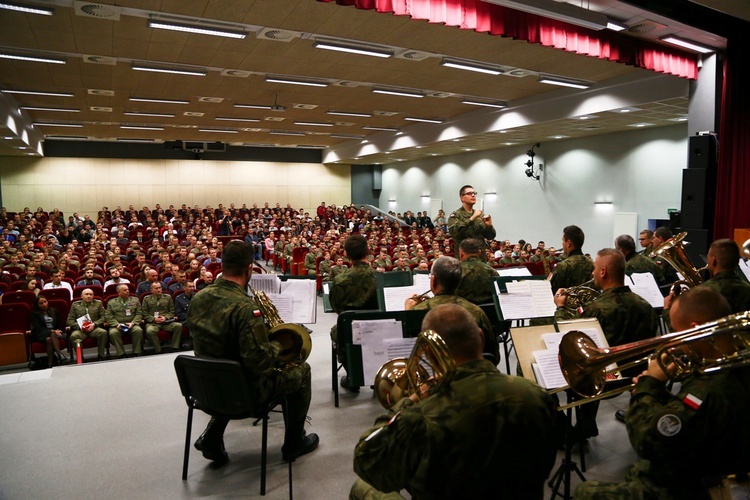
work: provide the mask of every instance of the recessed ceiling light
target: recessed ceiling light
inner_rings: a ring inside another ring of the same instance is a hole
[[[403,90],[391,89],[377,88],[373,88],[371,92],[375,93],[398,96],[407,97],[421,98],[425,97],[423,93]]]
[[[138,126],[124,125],[120,125],[120,129],[139,130],[164,131],[164,127],[148,126]]]
[[[628,28],[628,26],[618,22],[610,20],[608,20],[606,28],[611,30],[614,31],[620,31],[624,30]]]
[[[149,21],[148,26],[152,28],[197,34],[201,34],[238,39],[243,39],[247,36],[246,32],[238,30],[229,30],[214,28],[162,22],[158,21]]]
[[[60,123],[40,122],[36,122],[31,124],[34,126],[51,127],[64,127],[77,128],[81,128],[84,126],[80,124],[64,123]]]
[[[43,107],[25,106],[21,106],[21,109],[32,111],[45,111],[68,112],[80,112],[80,109],[70,108],[53,108]]]
[[[587,83],[578,81],[563,79],[556,77],[540,75],[538,82],[548,84],[567,87],[579,89],[587,89],[592,86]]]
[[[71,93],[51,92],[39,91],[15,90],[6,89],[1,91],[4,93],[18,94],[31,95],[50,96],[57,97],[73,97],[75,94]]]
[[[215,117],[215,120],[224,121],[228,121],[249,122],[260,122],[260,119],[250,118],[244,118],[222,117]]]
[[[261,109],[264,110],[272,110],[275,106],[265,105],[243,104],[234,104],[233,106],[237,108]]]
[[[199,132],[203,132],[222,133],[228,133],[235,134],[239,132],[237,130],[219,129],[198,129]]]
[[[481,65],[468,62],[464,62],[456,60],[447,59],[443,59],[440,64],[441,66],[488,74],[499,75],[505,72],[499,68]]]
[[[631,109],[627,108],[623,108],[618,111],[621,113],[628,113],[632,111]]]
[[[157,117],[170,118],[174,118],[175,116],[174,114],[156,113],[145,112],[129,111],[130,112],[126,112],[122,113],[125,115],[132,116],[142,116]]]
[[[362,129],[368,130],[381,131],[398,132],[399,130],[398,128],[390,127],[367,126],[366,126],[363,126]]]
[[[695,51],[702,53],[710,53],[715,52],[715,49],[700,44],[691,40],[679,37],[673,35],[669,35],[660,38],[660,40],[665,42]]]
[[[336,51],[383,58],[390,58],[394,53],[386,50],[371,49],[364,47],[360,47],[329,42],[318,41],[313,44],[313,46],[320,49]]]
[[[266,77],[266,82],[273,83],[277,83],[297,85],[305,86],[322,87],[327,87],[329,83],[307,80],[302,80],[285,78],[277,77]]]
[[[55,9],[49,8],[44,8],[35,6],[25,5],[3,1],[0,1],[0,9],[3,9],[21,12],[25,13],[29,13],[43,15],[53,15]]]
[[[353,117],[362,117],[369,118],[373,116],[371,113],[349,112],[328,110],[327,114],[332,115],[346,116]]]
[[[461,102],[464,104],[478,106],[497,108],[501,109],[507,107],[507,103],[495,102],[487,102],[471,100],[462,100]]]
[[[332,127],[334,125],[330,123],[318,122],[310,122],[296,121],[292,123],[296,124],[294,125],[309,126],[310,126]]]
[[[421,118],[415,117],[405,117],[404,119],[408,121],[421,122],[427,123],[440,124],[444,123],[444,120],[436,119]]]
[[[177,104],[181,104],[185,105],[190,103],[190,101],[186,100],[163,99],[151,98],[131,97],[127,100],[135,102],[147,102],[158,103]]]
[[[296,136],[303,136],[306,134],[302,132],[288,131],[270,131],[269,134],[274,135]]]
[[[62,59],[48,58],[44,57],[28,56],[14,54],[0,53],[0,59],[7,59],[24,61],[33,62],[37,62],[57,64],[66,64],[66,60]]]
[[[117,138],[117,141],[120,142],[141,143],[151,143],[155,142],[154,139],[132,138]]]
[[[144,66],[135,65],[130,68],[137,71],[152,72],[171,74],[185,75],[192,76],[205,76],[208,74],[204,71],[192,70],[169,68],[165,68]]]
[[[638,122],[640,123],[631,124],[627,126],[639,128],[650,126],[652,126],[655,124],[651,123],[643,122]]]
[[[560,139],[569,138],[569,136],[563,135],[553,135],[555,136],[550,136],[547,138],[554,139]]]

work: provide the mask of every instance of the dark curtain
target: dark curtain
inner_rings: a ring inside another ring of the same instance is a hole
[[[618,62],[654,71],[692,79],[697,78],[697,57],[689,53],[630,37],[623,36],[608,30],[596,31],[535,15],[476,0],[316,0],[322,2],[334,2],[340,5],[353,6],[359,9],[409,16],[413,18],[487,33],[498,36],[505,36],[567,51]]]
[[[744,196],[750,195],[750,171],[747,166],[750,155],[750,94],[747,90],[750,86],[750,68],[747,64],[747,58],[743,56],[743,42],[738,35],[729,35],[725,59],[719,135],[719,146],[716,199],[714,222],[714,239],[725,238],[733,238],[733,229],[738,228],[750,228],[750,200]]]

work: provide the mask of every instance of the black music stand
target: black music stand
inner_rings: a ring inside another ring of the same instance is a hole
[[[584,483],[586,480],[576,462],[572,461],[573,436],[572,407],[566,409],[566,421],[564,451],[564,456],[560,465],[551,478],[548,484],[552,491],[551,500],[559,495],[565,500],[571,499],[570,485],[571,473],[575,472]],[[566,392],[568,404],[580,398],[571,390],[567,388]],[[561,496],[560,491],[561,484],[563,487],[563,493]],[[582,447],[583,443],[579,441],[579,445]],[[583,460],[583,451],[580,458]]]

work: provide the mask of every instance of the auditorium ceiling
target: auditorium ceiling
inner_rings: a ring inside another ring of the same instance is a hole
[[[365,141],[377,134],[405,134],[413,127],[442,127],[478,109],[464,101],[501,104],[512,110],[516,104],[543,101],[549,92],[583,92],[537,82],[540,74],[586,82],[594,87],[653,77],[653,72],[521,41],[380,13],[311,0],[123,0],[98,3],[66,0],[12,2],[54,9],[52,16],[0,10],[0,54],[46,58],[59,63],[0,58],[0,95],[45,140],[107,141],[120,142],[217,141],[236,146],[335,148],[347,143]],[[385,163],[564,138],[583,137],[641,127],[668,126],[687,119],[687,91],[635,104],[627,114],[616,108],[591,116],[569,116],[532,123],[502,131],[467,131],[464,135],[399,149],[396,159],[390,150],[338,159],[344,163]],[[608,0],[591,0],[586,6],[636,29],[629,35],[653,40],[672,32],[721,49],[725,40],[625,3]],[[41,155],[6,123],[0,126],[0,155]],[[243,40],[152,28],[148,22],[188,25],[246,33]],[[379,58],[315,48],[323,42],[390,52],[393,57]],[[475,73],[440,65],[447,58],[503,70],[501,75]],[[375,93],[375,89],[417,92],[422,99]],[[193,72],[197,75],[152,72],[153,68]],[[279,83],[283,79],[323,86]]]

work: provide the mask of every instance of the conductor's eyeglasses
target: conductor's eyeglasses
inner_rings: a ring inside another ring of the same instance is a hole
[[[467,191],[463,193],[463,196],[467,196],[465,195],[471,196],[475,196],[479,193],[475,191]]]

